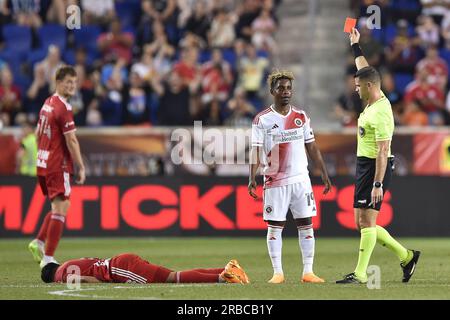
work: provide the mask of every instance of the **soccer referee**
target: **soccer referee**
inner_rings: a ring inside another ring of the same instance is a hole
[[[353,283],[367,283],[367,269],[374,247],[377,242],[383,246],[388,248],[398,256],[403,273],[403,282],[408,282],[414,271],[420,255],[419,251],[406,249],[398,242],[382,227],[376,224],[378,214],[383,200],[383,196],[389,186],[394,163],[390,147],[394,129],[394,120],[390,102],[381,90],[380,85],[380,75],[375,68],[370,66],[365,58],[359,45],[360,34],[354,27],[350,34],[350,41],[357,69],[355,80],[356,90],[366,106],[358,118],[356,178],[354,200],[354,212],[356,224],[361,233],[359,256],[355,271],[347,275],[343,279],[335,282],[340,284]]]

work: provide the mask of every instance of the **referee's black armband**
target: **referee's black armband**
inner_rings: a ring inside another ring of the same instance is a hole
[[[363,53],[359,44],[360,43],[356,43],[351,46],[355,59],[359,57],[359,56],[363,56]]]

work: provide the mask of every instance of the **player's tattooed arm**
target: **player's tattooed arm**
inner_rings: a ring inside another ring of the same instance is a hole
[[[305,144],[306,149],[309,156],[314,162],[317,166],[318,165],[321,171],[321,175],[322,181],[325,186],[325,188],[323,192],[323,194],[327,194],[331,189],[331,181],[330,181],[326,167],[320,151],[317,146],[315,142],[313,140],[313,142]]]

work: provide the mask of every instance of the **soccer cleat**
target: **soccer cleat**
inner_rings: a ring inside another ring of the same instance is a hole
[[[35,261],[38,263],[40,263],[42,261],[44,253],[42,246],[40,246],[37,239],[35,239],[28,244],[28,249],[31,253],[33,257],[34,261]]]
[[[274,273],[272,278],[267,282],[269,283],[276,284],[280,284],[285,282],[285,279],[283,274],[275,273]]]
[[[414,273],[417,263],[421,253],[420,251],[411,250],[409,251],[412,251],[413,255],[412,259],[405,265],[404,265],[401,263],[400,265],[403,271],[403,277],[402,281],[403,283],[407,283]]]
[[[246,284],[250,283],[248,276],[240,265],[237,260],[234,259],[229,261],[224,270],[220,275],[222,279],[229,283],[237,283]]]
[[[303,274],[301,281],[303,283],[324,283],[325,281],[325,280],[317,276],[313,273],[308,273],[304,275]]]
[[[357,277],[354,272],[349,274],[348,274],[341,280],[336,281],[337,284],[365,284],[367,281],[367,279],[362,280]]]

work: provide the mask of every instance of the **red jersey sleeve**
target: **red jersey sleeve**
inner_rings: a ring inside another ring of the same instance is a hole
[[[60,128],[62,133],[65,134],[71,132],[76,131],[75,122],[74,122],[72,110],[67,108],[64,108],[58,119],[58,125]]]

